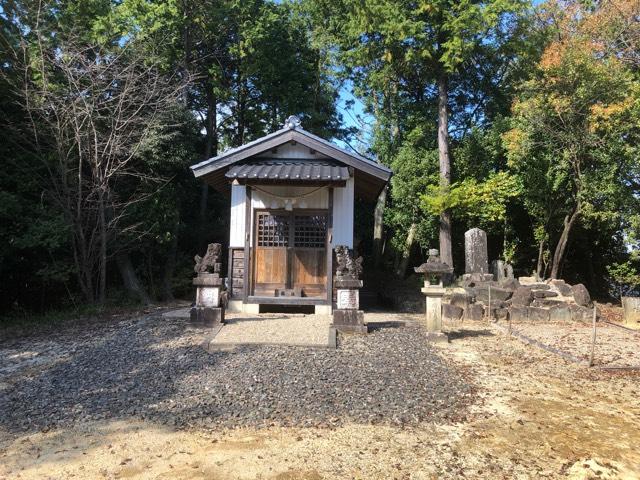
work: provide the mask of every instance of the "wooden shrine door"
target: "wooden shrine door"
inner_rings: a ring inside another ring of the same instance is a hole
[[[256,211],[255,218],[253,268],[253,295],[272,297],[278,295],[305,297],[327,297],[327,277],[326,273],[327,231],[328,219],[326,210],[295,210],[291,211],[277,210]]]

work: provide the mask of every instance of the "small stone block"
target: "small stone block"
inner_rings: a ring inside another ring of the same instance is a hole
[[[593,310],[594,309],[578,305],[573,304],[569,306],[571,312],[571,316],[573,321],[582,322],[588,322],[592,320]]]
[[[341,333],[360,334],[368,334],[368,327],[365,325],[334,325],[335,330]]]
[[[470,320],[479,321],[483,320],[484,314],[484,310],[483,305],[476,303],[477,304],[472,304],[468,306],[465,310],[465,319]]]
[[[464,309],[456,305],[448,304],[443,302],[442,307],[443,318],[454,320],[459,320],[462,316],[464,312]]]
[[[535,307],[528,307],[528,318],[530,321],[541,322],[548,322],[550,317],[549,310],[544,309]]]
[[[466,294],[456,293],[451,296],[449,301],[450,305],[459,307],[465,309],[473,300],[473,296]]]
[[[558,306],[550,309],[549,312],[550,321],[555,322],[564,322],[569,323],[572,319],[571,311],[568,306]]]
[[[513,292],[509,290],[504,289],[497,287],[491,287],[490,294],[492,301],[496,300],[505,301],[512,297]],[[476,287],[476,301],[487,303],[489,298],[489,286]]]
[[[522,307],[529,306],[533,299],[531,288],[525,287],[519,287],[514,293],[511,300],[513,306]]]
[[[223,279],[217,273],[211,274],[208,273],[204,274],[200,273],[197,277],[192,280],[192,284],[195,286],[219,286],[223,284]]]
[[[512,279],[508,279],[501,282],[500,283],[501,288],[508,290],[514,291],[518,289],[520,287],[520,283],[516,279],[510,278]]]
[[[447,343],[449,342],[449,338],[446,332],[428,332],[426,333],[427,339],[428,341],[434,343]]]
[[[333,325],[337,331],[349,333],[367,333],[367,327],[364,323],[364,312],[357,310],[346,310],[336,309],[333,313]]]
[[[509,310],[509,319],[514,322],[523,322],[528,320],[528,307],[512,306]]]
[[[337,333],[336,328],[332,326],[332,327],[329,328],[328,347],[332,349],[336,349],[337,347]]]
[[[567,304],[564,301],[560,300],[552,299],[548,299],[544,298],[546,299],[537,299],[532,302],[531,306],[536,307],[543,307],[547,308],[559,306]]]
[[[564,280],[556,279],[550,280],[550,284],[557,288],[561,295],[566,296],[571,296],[573,295],[573,291],[571,286],[567,284]]]
[[[224,323],[224,309],[220,308],[198,307],[193,307],[190,312],[190,320],[192,325],[204,327],[213,327],[222,323]]]
[[[334,287],[340,289],[342,288],[347,289],[357,289],[362,288],[363,284],[363,280],[354,279],[350,278],[334,277]]]
[[[489,282],[493,281],[493,275],[491,274],[473,273],[469,274],[463,274],[463,280],[468,283]]]
[[[572,287],[573,296],[576,304],[580,306],[587,307],[591,305],[591,299],[588,291],[583,284],[577,284]]]
[[[345,325],[350,324],[354,325],[359,324],[364,325],[364,315],[363,311],[348,309],[336,309],[333,313],[333,321],[334,325]]]
[[[508,315],[508,310],[505,308],[499,308],[494,311],[494,315],[497,320],[506,320]]]
[[[533,290],[533,296],[536,298],[542,298],[557,297],[558,293],[553,291],[547,290]]]

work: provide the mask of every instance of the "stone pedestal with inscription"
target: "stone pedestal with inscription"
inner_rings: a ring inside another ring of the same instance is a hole
[[[196,256],[196,265],[194,269],[197,274],[192,283],[197,288],[195,305],[191,308],[190,315],[191,324],[195,326],[206,327],[212,327],[224,323],[224,305],[221,299],[224,288],[224,279],[220,277],[221,264],[219,261],[221,248],[221,244],[210,244],[207,253],[204,258]]]
[[[211,327],[224,322],[224,309],[220,301],[220,296],[223,286],[223,279],[217,274],[204,273],[193,279],[193,285],[197,287],[195,306],[191,308],[190,317],[192,325],[200,326]]]
[[[364,315],[363,311],[359,310],[359,289],[364,285],[361,280],[346,278],[345,279],[337,278],[333,281],[336,288],[336,308],[333,313],[333,324],[337,331],[345,333],[367,333],[367,328],[364,322]]]

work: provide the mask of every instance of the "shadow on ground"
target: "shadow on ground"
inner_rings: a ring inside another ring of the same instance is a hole
[[[465,329],[463,330],[453,330],[448,333],[449,341],[462,339],[466,338],[485,337],[492,337],[496,335],[488,329],[476,330]]]
[[[0,427],[10,432],[29,432],[76,425],[89,421],[139,419],[179,428],[230,426],[335,426],[347,422],[407,425],[427,421],[447,422],[460,420],[465,415],[463,406],[471,401],[471,390],[459,373],[430,348],[421,329],[396,322],[379,325],[369,335],[344,338],[337,350],[316,350],[279,346],[244,347],[209,354],[202,347],[203,333],[189,328],[184,319],[167,319],[158,315],[67,329],[46,337],[28,337],[5,343],[0,348]],[[45,361],[10,366],[28,353],[33,357],[43,356]]]

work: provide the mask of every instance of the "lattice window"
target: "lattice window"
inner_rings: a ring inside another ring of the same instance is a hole
[[[296,215],[294,219],[294,229],[295,247],[318,248],[324,248],[325,244],[327,229],[327,216],[323,214],[316,214],[314,215]]]
[[[265,247],[289,247],[289,217],[285,215],[274,215],[262,212],[257,214],[257,234],[258,246]]]

